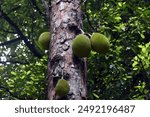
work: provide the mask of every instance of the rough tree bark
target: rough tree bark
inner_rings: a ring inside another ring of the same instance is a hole
[[[75,57],[72,52],[72,48],[71,45],[72,41],[75,37],[77,34],[81,33],[82,23],[81,2],[80,0],[52,0],[51,3],[50,23],[51,31],[51,39],[49,51],[48,73],[48,99],[53,100],[58,99],[60,98],[56,96],[54,88],[55,88],[56,83],[61,77],[63,71],[63,76],[68,82],[70,86],[70,90],[67,96],[62,99],[73,100],[79,100],[86,99],[87,90],[86,87],[86,59]]]

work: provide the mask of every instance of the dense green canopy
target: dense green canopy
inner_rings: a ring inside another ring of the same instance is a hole
[[[110,39],[110,50],[105,56],[94,52],[92,52],[88,58],[88,99],[148,99],[147,95],[150,93],[150,19],[150,2],[147,0],[132,0],[128,1],[120,0],[82,0],[83,22],[83,29],[85,33],[91,34],[94,32],[98,32],[103,34]],[[1,0],[0,3],[0,75],[0,99],[46,99],[47,93],[46,89],[47,85],[46,73],[47,74],[48,53],[40,49],[37,44],[37,39],[42,32],[49,30],[49,18],[46,16],[48,9],[42,0]],[[49,8],[50,10],[50,3]]]

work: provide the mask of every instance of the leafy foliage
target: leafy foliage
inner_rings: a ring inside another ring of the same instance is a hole
[[[150,57],[149,46],[149,41],[150,31],[149,33],[150,26],[149,28],[150,23],[149,19],[150,7],[150,3],[147,1],[140,1],[132,0],[127,2],[125,1],[112,1],[114,0],[108,1],[103,0],[100,2],[97,0],[92,1],[86,1],[83,10],[85,11],[85,15],[89,17],[84,19],[85,28],[86,32],[99,32],[106,35],[110,39],[111,45],[110,53],[105,56],[99,55],[92,53],[88,60],[88,65],[89,71],[88,69],[89,90],[90,88],[89,95],[89,99],[145,99],[149,93],[150,87],[149,81],[150,83],[150,79],[149,68],[150,70],[149,61]]]
[[[34,2],[36,3],[26,0],[22,0],[18,1],[14,0],[7,0],[3,1],[4,0],[0,1],[0,33],[1,37],[0,38],[0,75],[1,73],[0,80],[0,99],[45,99],[46,97],[46,87],[47,81],[45,75],[46,77],[47,59],[47,55],[43,56],[44,52],[36,45],[37,40],[41,32],[48,30],[47,24],[45,22],[45,16],[44,9],[45,9],[42,3],[40,2]],[[36,57],[35,56],[35,55],[41,55]],[[36,54],[32,53],[34,52],[38,53]],[[42,58],[40,59],[36,58],[38,57]]]
[[[149,40],[150,34],[150,2],[146,0],[139,1],[135,0],[126,1],[122,0],[82,0],[83,20],[83,27],[85,32],[88,33],[98,32],[103,34],[108,37],[111,44],[110,51],[106,56],[92,52],[88,59],[88,99],[149,99],[150,87],[150,44]],[[0,3],[0,75],[0,99],[45,99],[46,95],[47,79],[46,80],[47,58],[47,53],[43,52],[36,44],[37,39],[42,32],[48,31],[48,25],[49,23],[46,14],[46,9],[41,1],[31,0],[1,0]]]

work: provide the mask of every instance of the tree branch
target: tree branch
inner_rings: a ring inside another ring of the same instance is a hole
[[[15,29],[17,33],[24,42],[29,49],[36,57],[41,58],[42,56],[36,49],[34,45],[29,42],[26,36],[24,36],[24,35],[18,27],[6,14],[0,9],[0,14],[4,20],[5,20]]]
[[[21,64],[26,65],[30,63],[28,62],[16,61],[0,61],[0,64],[6,64],[10,63],[15,64]]]
[[[14,31],[9,30],[5,29],[0,29],[4,32],[9,33],[16,34],[16,32]]]
[[[17,39],[12,39],[12,40],[1,43],[0,42],[0,46],[2,46],[13,43],[17,41],[20,41],[22,39],[20,38],[15,38]]]

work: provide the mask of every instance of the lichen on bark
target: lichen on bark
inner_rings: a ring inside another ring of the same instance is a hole
[[[56,95],[54,89],[57,82],[62,76],[62,72],[63,74],[63,78],[67,80],[70,86],[70,90],[67,96],[63,98],[64,99],[69,99],[71,100],[76,99],[74,100],[81,99],[86,99],[86,92],[87,94],[86,85],[86,59],[84,58],[79,58],[74,56],[72,52],[72,46],[71,48],[72,41],[75,37],[77,34],[81,33],[80,29],[82,29],[82,20],[81,5],[81,1],[79,0],[52,0],[51,2],[50,23],[51,34],[51,39],[49,51],[48,72],[48,99],[62,99]]]

